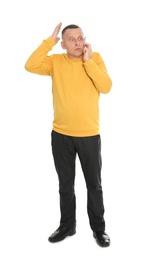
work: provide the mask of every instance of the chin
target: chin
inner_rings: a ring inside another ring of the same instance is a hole
[[[79,51],[81,52],[77,52],[75,55],[75,57],[79,58],[82,57],[83,53],[84,52]]]

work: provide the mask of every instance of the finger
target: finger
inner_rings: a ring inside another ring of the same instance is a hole
[[[85,42],[85,47],[89,48],[90,46],[90,44],[86,43]]]
[[[59,32],[61,28],[62,24],[63,23],[59,23],[56,28],[58,31]]]
[[[62,24],[63,23],[59,23],[55,28],[54,33],[58,34],[61,28]]]
[[[86,53],[86,48],[87,50],[86,46],[84,46],[83,51],[83,53]]]
[[[62,22],[61,22],[56,26],[61,26],[62,24]]]
[[[60,39],[58,36],[56,41],[58,42]]]
[[[62,26],[62,22],[60,22],[59,24],[60,28]]]

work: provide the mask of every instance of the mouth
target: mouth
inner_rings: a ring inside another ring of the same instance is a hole
[[[79,47],[75,48],[76,51],[81,51],[83,50]]]

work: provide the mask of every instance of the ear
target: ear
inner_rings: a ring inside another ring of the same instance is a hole
[[[61,42],[61,46],[64,50],[65,48],[64,42]]]

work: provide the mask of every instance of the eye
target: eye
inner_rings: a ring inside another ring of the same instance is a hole
[[[73,42],[74,40],[74,38],[69,38],[69,42]]]
[[[79,37],[78,39],[79,41],[83,41],[84,40],[83,37]]]

